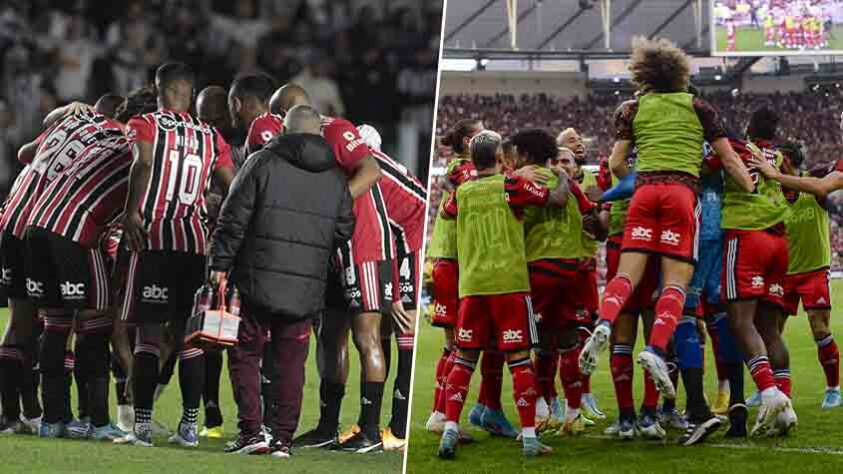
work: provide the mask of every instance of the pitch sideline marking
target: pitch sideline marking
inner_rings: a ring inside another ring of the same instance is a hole
[[[816,454],[826,454],[838,456],[843,456],[843,448],[821,446],[805,447],[795,447],[767,446],[756,444],[735,444],[713,443],[704,443],[698,446],[706,447],[742,450],[751,450],[755,449],[773,451],[785,453]],[[616,438],[611,436],[601,435],[586,435],[585,438],[592,439],[596,439],[611,440]]]

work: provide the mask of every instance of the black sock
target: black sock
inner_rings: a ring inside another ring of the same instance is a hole
[[[178,361],[178,353],[174,352],[167,360],[161,368],[158,376],[157,385],[168,385],[173,375],[175,370],[175,366]]]
[[[36,368],[32,357],[28,357],[25,361],[22,373],[22,383],[20,392],[24,415],[27,419],[34,419],[42,416],[43,413],[39,397],[40,375]]]
[[[744,391],[744,364],[742,363],[732,363],[726,364],[730,391],[730,406],[737,404],[745,404]]]
[[[339,418],[341,410],[342,400],[345,394],[345,385],[340,383],[325,382],[324,416],[320,417],[318,428],[321,431],[330,432],[334,432],[338,429],[339,423]]]
[[[91,361],[89,355],[90,349],[89,338],[90,334],[79,334],[76,339],[74,349],[75,363],[73,371],[73,376],[76,388],[78,416],[80,419],[90,417],[89,404],[89,393],[87,383],[89,378],[90,366]]]
[[[73,383],[73,376],[72,371],[67,371],[64,375],[64,383],[62,397],[62,402],[64,409],[62,420],[65,423],[69,423],[75,418],[72,410],[71,399],[72,401],[71,387]]]
[[[132,384],[133,402],[135,414],[135,424],[141,423],[140,428],[136,427],[136,431],[148,431],[149,427],[146,415],[151,416],[154,400],[154,395],[159,376],[159,357],[149,352],[142,351],[134,353],[134,372]]]
[[[398,364],[396,377],[393,390],[392,411],[390,425],[391,430],[395,436],[401,439],[406,439],[406,432],[410,384],[411,374],[412,376],[413,349],[399,349],[398,354]]]
[[[380,426],[379,426],[384,387],[384,382],[365,382],[364,386],[364,390],[361,394],[361,411],[364,423],[361,426],[361,430],[372,440],[376,440],[380,438]]]
[[[204,426],[211,428],[222,425],[223,423],[221,411],[219,407],[219,398],[220,380],[222,368],[222,352],[205,352],[205,373],[203,395],[202,393],[204,408]]]
[[[203,385],[203,381],[205,373],[204,356],[200,350],[200,355],[189,356],[186,358],[181,358],[179,364],[179,382],[182,398],[183,410],[182,423],[189,424],[195,424],[197,421],[198,413],[201,403]],[[195,351],[199,351],[198,349],[187,349],[186,352]]]
[[[14,357],[4,358],[0,359],[0,405],[2,405],[3,413],[7,420],[18,420],[20,413],[19,394],[21,393],[23,373],[24,367],[21,348],[17,346],[3,346],[0,350],[5,350],[10,353],[15,352]]]
[[[636,418],[636,414],[634,408],[626,408],[620,410],[619,415],[619,420],[625,421],[629,421],[634,422]]]
[[[108,377],[92,377],[87,382],[89,402],[89,411],[92,425],[95,427],[101,427],[109,424],[110,422],[108,399],[109,393],[109,381]]]
[[[712,415],[704,396],[703,385],[703,370],[700,368],[686,368],[681,371],[681,374],[686,393],[686,406],[691,422],[696,423],[702,422],[708,420]]]
[[[82,367],[87,397],[87,413],[94,427],[102,427],[110,423],[108,398],[109,392],[109,346],[110,334],[102,334],[94,333],[86,335],[85,354],[82,359]]]

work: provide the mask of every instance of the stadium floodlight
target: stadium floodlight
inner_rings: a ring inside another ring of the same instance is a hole
[[[615,83],[619,83],[620,82],[620,78],[619,77],[615,77],[611,80]]]
[[[722,75],[718,74],[714,76],[714,78],[717,82],[718,81],[722,80]]]

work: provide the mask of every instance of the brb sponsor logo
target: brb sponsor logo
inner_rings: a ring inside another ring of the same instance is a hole
[[[458,330],[458,334],[457,336],[458,340],[467,342],[471,342],[473,338],[473,330],[461,328]]]
[[[39,281],[34,280],[30,278],[26,278],[26,288],[27,292],[30,296],[39,297],[44,295],[44,283]]]
[[[168,288],[162,287],[152,284],[143,288],[142,297],[145,302],[162,304],[160,303],[167,303],[168,299]]]
[[[354,133],[348,131],[343,133],[343,137],[349,142],[345,146],[346,150],[350,152],[355,151],[353,150],[364,143],[364,140],[361,138],[356,138]]]
[[[63,298],[71,300],[80,299],[84,298],[85,288],[84,283],[75,283],[68,281],[66,281],[60,284],[60,288],[61,294]]]
[[[651,228],[639,227],[632,228],[631,236],[632,240],[652,241],[653,236],[653,231]]]
[[[763,276],[758,275],[751,278],[751,284],[753,288],[762,288],[764,285],[764,280]]]
[[[681,234],[674,232],[670,230],[664,230],[661,235],[661,242],[666,244],[675,246],[679,244],[681,236]]]
[[[504,343],[505,342],[517,343],[523,341],[523,330],[505,330],[502,335]]]

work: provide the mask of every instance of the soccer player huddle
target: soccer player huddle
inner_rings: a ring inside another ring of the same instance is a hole
[[[468,421],[493,435],[519,439],[525,457],[553,452],[539,437],[543,431],[566,437],[581,434],[603,416],[590,392],[590,378],[607,350],[619,417],[604,433],[619,439],[665,439],[667,427],[681,430],[680,445],[696,445],[727,423],[726,437],[785,436],[798,422],[792,405],[788,350],[781,335],[789,316],[796,316],[800,300],[807,314],[827,386],[821,404],[824,409],[840,406],[839,353],[830,330],[830,243],[826,196],[843,185],[843,169],[839,164],[805,173],[801,146],[778,141],[775,104],[755,103],[742,135],[727,130],[717,111],[690,86],[689,58],[670,41],[634,39],[630,68],[637,98],[623,103],[614,114],[615,145],[596,176],[583,169],[586,146],[572,127],[555,138],[546,129],[521,130],[505,139],[473,118],[457,122],[441,142],[457,154],[447,167],[443,195],[427,254],[433,261],[433,324],[445,329],[445,348],[437,364],[434,404],[426,429],[441,434],[438,457],[454,459],[458,446],[474,441],[458,424],[478,360],[482,377],[479,396]],[[718,397],[710,407],[703,386],[705,333],[710,336],[717,369]],[[502,365],[509,364],[520,431],[507,420],[501,405]],[[599,297],[594,269],[597,241],[606,241],[607,285]],[[633,356],[644,371],[644,395],[638,414],[633,397]],[[675,400],[680,377],[686,396],[684,414],[677,409]],[[644,349],[633,355],[640,322],[646,339]],[[744,366],[757,388],[746,400]],[[555,389],[556,369],[565,395],[562,402]],[[748,406],[759,406],[754,422],[749,420]]]
[[[183,416],[167,441],[185,447],[197,447],[200,436],[223,437],[219,397],[222,354],[219,347],[201,345],[184,333],[186,322],[207,288],[217,283],[210,278],[214,225],[219,206],[244,161],[285,132],[285,119],[303,111],[319,117],[302,85],[288,84],[278,89],[268,76],[247,75],[236,78],[228,91],[216,85],[203,89],[194,104],[194,74],[187,65],[171,62],[157,68],[154,85],[135,90],[126,97],[105,94],[93,107],[76,102],[49,113],[40,137],[20,149],[18,157],[24,166],[3,206],[0,237],[2,283],[8,291],[11,319],[0,348],[0,429],[4,433],[29,433],[48,438],[94,439],[135,446],[153,447],[153,435],[167,429],[153,419],[153,409],[177,364]],[[296,371],[289,369],[280,344],[265,344],[260,373],[232,369],[248,366],[237,346],[229,350],[232,386],[238,407],[240,433],[224,451],[289,457],[293,447],[321,447],[360,453],[404,449],[413,351],[418,282],[427,190],[409,170],[382,151],[380,133],[369,125],[356,126],[344,119],[321,116],[321,133],[347,180],[355,217],[354,236],[337,249],[329,270],[325,310],[314,322],[318,344],[321,413],[318,427],[294,439],[302,405],[302,394],[280,397],[277,392]],[[361,356],[360,421],[345,433],[338,433],[340,410],[348,374],[348,330]],[[394,334],[399,353],[390,424],[381,431],[380,418]],[[114,373],[118,402],[116,422],[109,417],[110,372]],[[73,416],[70,388],[75,377],[79,411]],[[277,338],[309,339],[309,324],[305,334],[270,333]],[[263,392],[254,397],[245,389],[264,379]],[[229,143],[239,131],[247,137],[242,148]],[[204,401],[205,427],[200,432],[198,418]],[[303,368],[308,353],[297,362]]]

